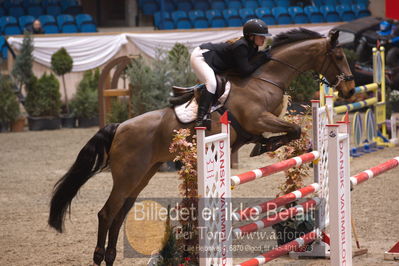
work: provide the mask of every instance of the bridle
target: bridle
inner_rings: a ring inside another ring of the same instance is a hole
[[[343,81],[349,81],[354,80],[354,76],[352,75],[347,75],[341,71],[337,63],[333,57],[333,53],[332,53],[334,48],[328,48],[327,53],[326,51],[325,56],[322,64],[319,73],[322,73],[324,69],[328,70],[331,65],[331,62],[335,63],[333,65],[341,74],[337,75],[336,77],[336,81],[337,82],[333,83],[328,82],[325,78],[320,78],[320,75],[317,73],[313,73],[312,78],[319,83],[325,84],[326,85],[334,89]],[[272,57],[270,57],[270,60],[285,65],[294,70],[300,74],[304,74],[302,73],[306,72],[299,69],[291,64]],[[269,83],[278,87],[284,91],[285,91],[285,88],[273,81],[260,77],[256,77],[256,78]],[[330,62],[329,60],[328,64],[326,68],[325,66],[327,62],[327,58],[330,58]]]

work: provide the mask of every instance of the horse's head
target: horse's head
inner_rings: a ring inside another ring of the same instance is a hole
[[[337,46],[338,42],[339,30],[331,33],[327,39],[326,48],[324,55],[319,58],[316,63],[318,67],[319,73],[323,74],[331,87],[338,90],[339,96],[345,98],[349,98],[353,96],[355,87],[354,78],[352,74],[345,55],[343,50],[341,47]]]

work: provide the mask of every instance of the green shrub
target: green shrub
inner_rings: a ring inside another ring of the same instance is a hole
[[[172,85],[185,86],[190,86],[195,84],[197,79],[190,67],[190,54],[187,47],[177,42],[174,47],[168,52],[162,51],[158,51],[156,58],[152,64],[147,63],[142,57],[132,60],[132,64],[128,68],[127,73],[133,88],[132,106],[134,115],[138,115],[149,111],[165,107],[168,105],[168,99],[171,88]]]
[[[27,95],[25,103],[25,107],[29,115],[34,117],[43,116],[58,116],[60,111],[61,105],[61,96],[59,90],[59,83],[56,77],[52,74],[47,75],[45,72],[40,79],[33,78],[30,83],[27,87]]]
[[[107,115],[106,119],[107,123],[121,123],[129,119],[128,114],[128,105],[125,101],[121,101],[117,99],[113,99],[111,105],[111,112],[107,113]]]
[[[53,70],[57,75],[62,77],[63,86],[64,92],[64,97],[66,109],[66,111],[69,115],[70,112],[65,79],[64,75],[70,72],[71,72],[73,65],[73,60],[72,58],[68,53],[66,49],[62,47],[56,52],[52,55],[51,60],[51,65]]]
[[[13,90],[14,85],[10,77],[1,75],[0,78],[0,123],[8,123],[16,120],[20,114],[19,103],[15,93],[14,88]]]
[[[57,75],[61,76],[67,73],[71,72],[73,65],[73,60],[65,48],[62,47],[56,52],[52,55],[51,60],[51,65],[53,70]]]
[[[83,78],[80,82],[76,93],[74,97],[71,102],[71,106],[72,112],[76,117],[83,118],[94,118],[98,116],[98,90],[99,70],[97,69],[94,71],[86,71]]]
[[[24,85],[29,84],[34,75],[32,69],[33,62],[33,58],[32,53],[34,48],[33,44],[33,40],[31,35],[29,32],[25,32],[23,41],[20,52],[16,57],[15,63],[12,70],[12,74],[18,84],[19,89]]]
[[[312,99],[313,96],[315,92],[319,90],[319,86],[318,82],[313,79],[312,73],[308,72],[305,72],[292,81],[289,87],[288,92],[288,93],[291,97],[293,102],[306,102]]]

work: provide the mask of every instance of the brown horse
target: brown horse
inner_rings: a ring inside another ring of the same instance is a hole
[[[164,108],[135,117],[120,124],[110,124],[99,130],[81,150],[75,162],[69,170],[57,183],[51,200],[49,225],[58,231],[62,232],[66,212],[79,189],[88,179],[109,165],[112,173],[113,187],[110,195],[104,206],[98,213],[98,238],[93,258],[94,264],[98,265],[105,259],[107,265],[113,265],[116,255],[116,245],[120,228],[128,212],[133,205],[137,197],[158,169],[163,162],[172,160],[175,156],[168,151],[175,129],[186,127],[192,128],[194,124],[182,124],[177,120],[172,108]],[[251,76],[245,79],[231,78],[232,86],[229,98],[225,105],[227,109],[231,112],[244,130],[251,134],[260,136],[263,132],[286,132],[286,135],[277,140],[285,143],[294,138],[298,138],[301,130],[299,126],[280,119],[275,115],[280,113],[284,90],[297,75],[304,71],[313,70],[324,75],[339,91],[344,97],[348,98],[353,95],[354,83],[350,78],[351,73],[342,49],[336,46],[338,33],[326,38],[314,32],[301,29],[280,34],[276,37],[271,52],[274,59],[261,67]],[[235,143],[237,139],[237,133],[232,129],[231,144]],[[213,131],[218,131],[217,123],[213,122]],[[213,115],[213,120],[218,121],[219,115]],[[105,244],[108,234],[108,244],[105,250]]]

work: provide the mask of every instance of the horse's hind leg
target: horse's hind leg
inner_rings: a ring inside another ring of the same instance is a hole
[[[128,188],[116,187],[114,186],[108,199],[103,208],[99,211],[98,216],[98,222],[99,220],[98,229],[98,233],[97,244],[94,253],[93,257],[94,265],[100,265],[104,258],[105,252],[105,245],[107,233],[114,219],[117,214],[121,209],[130,193],[129,192]]]
[[[116,255],[116,246],[119,233],[121,225],[122,225],[124,219],[136,200],[136,197],[130,197],[125,200],[125,201],[122,207],[119,211],[112,224],[109,230],[108,239],[108,243],[107,248],[105,254],[105,261],[107,266],[112,266],[114,262]]]
[[[158,163],[152,167],[145,176],[139,186],[134,191],[126,200],[123,206],[115,218],[109,230],[107,248],[105,254],[105,260],[107,266],[112,266],[116,257],[116,246],[120,229],[126,216],[133,205],[136,199],[139,194],[144,188],[148,183],[151,178],[156,172],[158,170],[162,163]]]

